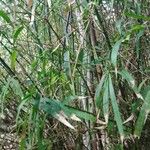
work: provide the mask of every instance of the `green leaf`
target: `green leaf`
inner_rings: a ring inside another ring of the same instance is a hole
[[[142,105],[141,110],[138,117],[135,127],[134,136],[139,138],[140,136],[145,123],[148,115],[150,111],[150,89],[147,93],[146,97],[144,99],[144,104]]]
[[[94,122],[96,121],[96,117],[92,114],[85,111],[80,110],[76,108],[70,107],[72,106],[65,105],[62,103],[60,101],[47,98],[41,98],[40,107],[40,109],[44,110],[45,112],[54,117],[55,116],[61,112],[62,112],[66,115],[70,117],[71,116],[74,114],[80,118]]]
[[[143,35],[144,34],[144,30],[140,30],[138,34],[136,36],[136,44],[135,42],[136,46],[136,52],[138,60],[140,56],[141,47],[140,49],[141,46],[139,45],[141,44],[140,39]]]
[[[100,94],[102,90],[103,85],[105,80],[106,74],[104,74],[101,79],[100,82],[96,88],[95,97],[96,104],[99,109],[100,107],[101,99]]]
[[[21,103],[19,105],[17,111],[16,122],[20,122],[19,121],[19,116],[21,112],[22,109],[24,112],[28,112],[26,111],[27,109],[26,105],[30,103],[27,102],[30,101],[32,99],[32,95],[30,94],[29,94],[27,95],[23,98]],[[18,124],[19,123],[17,123],[17,124]]]
[[[72,129],[76,129],[66,120],[67,115],[66,117],[67,113],[66,115],[63,110],[64,107],[62,103],[56,100],[51,99],[44,97],[46,98],[41,98],[40,107],[40,108],[46,112],[46,113],[55,118],[62,123],[68,127]]]
[[[8,23],[12,22],[11,21],[8,15],[2,10],[0,10],[0,17],[1,17]]]
[[[138,25],[134,25],[131,29],[132,33],[134,31],[141,31],[142,30],[143,32],[144,26],[145,25],[141,25],[137,24]],[[143,33],[142,34],[143,36]],[[140,36],[141,36],[141,35],[140,34]]]
[[[81,49],[79,55],[79,62],[84,63],[84,51],[85,50]]]
[[[21,99],[23,96],[23,91],[22,91],[20,83],[18,82],[19,81],[13,78],[11,78],[11,82],[10,86],[11,86],[15,94],[19,96]]]
[[[117,62],[117,57],[120,46],[123,40],[124,39],[120,39],[120,40],[116,42],[112,49],[111,56],[111,62],[116,68]]]
[[[116,21],[116,27],[120,35],[122,34],[122,19],[120,19]]]
[[[96,122],[96,117],[92,114],[88,112],[80,110],[76,108],[71,107],[66,105],[65,106],[64,104],[63,109],[67,116],[68,114],[69,116],[73,114],[74,114],[80,118],[84,119],[89,121]]]
[[[115,120],[117,124],[118,129],[120,136],[121,141],[123,142],[124,137],[123,124],[121,117],[121,113],[120,113],[116,98],[113,85],[112,82],[111,75],[109,75],[109,90],[111,101],[112,106],[114,114]]]
[[[60,44],[59,44],[52,50],[51,54],[52,54],[58,50],[60,46]]]
[[[14,33],[13,36],[14,43],[15,43],[19,35],[24,28],[24,26],[19,27]]]
[[[141,95],[139,90],[135,83],[135,80],[132,76],[127,70],[124,69],[120,72],[119,73],[123,78],[127,80],[127,81],[131,87],[132,89],[135,93],[138,98],[143,99],[142,95]]]
[[[52,116],[53,116],[58,113],[62,110],[60,102],[56,100],[51,99],[44,97],[45,98],[41,98],[40,102],[41,100],[40,105],[40,109],[44,110],[46,113]]]
[[[75,100],[79,100],[87,98],[83,96],[78,96],[74,95],[76,96],[70,96],[66,97],[62,103],[64,104],[68,104]]]
[[[130,12],[131,13],[127,12],[126,11],[125,15],[134,19],[140,19],[148,21],[150,21],[150,17],[145,16],[141,15],[138,15],[134,13]]]
[[[103,112],[106,124],[107,122],[108,124],[109,110],[109,87],[108,78],[105,82],[104,87],[103,101]]]
[[[149,78],[145,78],[139,85],[138,87],[138,91],[141,91],[142,88],[145,83],[148,79]]]
[[[5,98],[9,91],[9,87],[11,80],[10,79],[12,78],[8,78],[8,80],[4,86],[2,87],[0,95],[0,116],[4,116],[4,102]]]
[[[126,70],[124,68],[121,72],[117,72],[122,76],[122,78],[126,79],[129,84],[133,87],[135,87],[135,81],[131,74]]]
[[[15,50],[14,49],[10,57],[11,63],[11,67],[14,71],[15,70],[16,64],[17,55],[17,51]]]
[[[68,104],[74,100],[78,98],[78,96],[68,96],[68,98],[67,96],[63,102],[63,104]]]
[[[144,98],[144,100],[147,94],[150,90],[150,85],[149,85],[145,87],[144,86],[141,90],[141,93]]]

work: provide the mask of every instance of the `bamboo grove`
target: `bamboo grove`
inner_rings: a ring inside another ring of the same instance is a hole
[[[149,122],[150,102],[150,19],[150,0],[70,0],[66,1],[58,0],[1,0],[0,3],[0,149],[11,149],[11,148],[23,150],[27,149],[30,150],[35,149],[39,150],[64,149],[68,150],[81,149],[90,150],[147,149],[149,144],[150,132]],[[6,135],[11,135],[14,140],[8,140]]]

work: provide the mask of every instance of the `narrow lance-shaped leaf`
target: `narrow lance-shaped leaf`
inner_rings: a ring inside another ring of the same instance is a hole
[[[144,103],[141,108],[141,110],[136,123],[134,134],[134,136],[139,138],[140,136],[145,123],[148,115],[150,111],[150,90],[149,90],[145,98],[144,99]]]
[[[104,83],[106,74],[105,76],[105,73],[102,77],[100,82],[96,88],[95,97],[97,107],[100,107],[100,102],[101,98],[100,100],[100,95],[102,88],[102,87]]]
[[[10,57],[11,63],[11,69],[15,70],[16,65],[17,51],[15,50],[14,49]]]
[[[81,100],[87,98],[87,96],[78,96],[74,95],[76,96],[69,96],[64,99],[62,103],[67,105],[73,101],[76,100]]]
[[[20,83],[18,82],[19,81],[13,78],[11,78],[11,82],[10,86],[11,86],[15,94],[19,96],[21,99],[23,96],[23,91],[22,91]]]
[[[130,12],[126,12],[125,15],[129,17],[131,17],[135,19],[142,19],[148,21],[150,21],[150,17],[141,15],[138,15],[134,13]]]
[[[140,44],[141,46],[140,39],[142,35],[143,37],[144,32],[145,31],[141,29],[137,35],[136,36],[136,51],[137,57],[139,60],[140,54],[140,50],[141,52],[140,47],[141,47]]]
[[[121,113],[120,113],[116,98],[113,85],[112,82],[111,75],[109,75],[109,90],[111,101],[112,106],[114,114],[115,120],[117,124],[118,129],[120,136],[122,143],[124,138],[123,123],[121,117]]]
[[[46,98],[41,98],[40,107],[43,110],[50,115],[54,117],[56,117],[56,115],[61,113],[62,115],[62,111],[64,115],[70,117],[74,116],[75,115],[80,118],[90,121],[95,122],[96,120],[96,116],[95,116],[92,114],[88,112],[84,111],[81,110],[67,105],[65,105],[61,102],[57,100]]]
[[[124,39],[120,39],[120,40],[116,42],[112,49],[111,56],[111,60],[112,64],[116,67],[117,63],[117,57],[118,53],[121,43],[123,40]]]
[[[12,22],[11,21],[9,17],[4,11],[0,10],[0,17],[1,17],[8,23]]]
[[[135,79],[133,77],[127,70],[124,69],[120,72],[119,73],[123,78],[127,80],[127,81],[131,86],[131,87],[135,93],[137,97],[143,99],[142,95],[140,94],[138,89],[136,85],[135,84]]]
[[[22,25],[21,27],[20,27],[14,32],[13,37],[14,43],[15,43],[19,35],[24,28]]]
[[[108,124],[109,110],[109,89],[108,78],[105,82],[104,87],[103,101],[103,111],[106,124],[107,122]]]
[[[118,20],[116,22],[116,27],[120,35],[122,34],[122,19]]]
[[[59,101],[47,98],[41,98],[40,107],[40,109],[44,110],[44,111],[52,117],[56,118],[56,119],[68,127],[72,129],[76,129],[65,119],[67,118],[67,114],[64,114],[62,107],[63,105]]]
[[[63,107],[63,112],[64,110],[65,114],[69,116],[69,115],[73,115],[74,114],[80,118],[93,122],[96,122],[96,116],[95,116],[92,114],[88,112],[80,110],[76,108],[65,105]]]
[[[120,72],[118,73],[125,79],[126,79],[129,84],[133,87],[135,86],[135,79],[133,77],[127,70],[124,69]]]

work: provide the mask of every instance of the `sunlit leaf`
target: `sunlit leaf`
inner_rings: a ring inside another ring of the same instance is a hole
[[[52,50],[51,54],[52,54],[56,51],[57,51],[60,46],[60,44],[59,44]]]
[[[144,26],[145,25],[135,25],[131,28],[132,32],[134,31],[138,31],[142,30],[143,32]],[[140,35],[141,37],[141,34]]]
[[[66,120],[66,118],[61,114],[56,114],[54,117],[59,121],[68,127],[74,130],[76,129]]]
[[[123,124],[127,124],[126,123],[133,120],[134,119],[134,115],[132,113],[131,116],[124,121]]]
[[[125,15],[129,17],[132,17],[134,19],[140,19],[148,21],[150,21],[150,17],[136,14],[131,12],[126,12]]]
[[[17,51],[15,50],[14,49],[10,57],[11,63],[11,67],[14,71],[15,70],[16,64],[17,55]]]
[[[47,2],[50,9],[52,4],[51,0],[47,0]]]
[[[8,23],[12,22],[11,21],[8,15],[2,10],[0,10],[0,17],[1,17]]]
[[[73,120],[82,122],[80,118],[79,118],[74,114],[73,114],[69,117]]]

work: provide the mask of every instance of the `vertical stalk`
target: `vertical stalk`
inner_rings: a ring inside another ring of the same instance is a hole
[[[75,8],[77,9],[75,11],[78,24],[79,35],[80,43],[81,47],[78,49],[77,54],[77,58],[79,54],[80,53],[80,49],[85,49],[87,45],[84,40],[84,38],[86,34],[86,29],[84,29],[84,22],[82,16],[83,12],[83,8],[81,6],[81,5],[78,7],[79,9]],[[82,139],[83,139],[83,143],[85,147],[87,147],[88,150],[91,150],[92,148],[90,142],[90,132],[88,131],[84,133]],[[89,90],[91,87],[91,76],[90,69],[86,69],[88,70],[82,70],[82,73],[85,79],[87,79],[86,83],[89,88],[90,86]],[[82,109],[87,111],[89,109],[91,98],[86,98],[88,99],[82,99],[81,102],[81,106],[84,108]],[[84,50],[84,55],[83,64],[89,64],[91,62],[91,58],[90,53],[86,50]],[[86,92],[87,94],[87,89],[85,89],[85,83],[83,79],[81,77],[80,81],[81,79],[81,94],[83,97]],[[87,121],[85,121],[86,125],[89,130],[90,127],[90,123]],[[80,3],[81,4],[81,0]],[[87,27],[88,29],[88,26]]]

